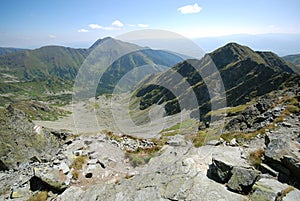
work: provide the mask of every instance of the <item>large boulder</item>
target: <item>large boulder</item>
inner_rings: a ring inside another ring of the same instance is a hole
[[[212,163],[208,172],[208,174],[210,177],[218,182],[223,183],[227,183],[231,177],[233,173],[232,174],[232,169],[235,167],[241,167],[250,168],[250,166],[245,160],[241,159],[241,152],[239,148],[237,147],[224,147],[223,150],[221,149],[216,152],[215,151],[212,155]]]
[[[228,185],[227,185],[229,189],[238,192],[249,193],[251,190],[253,185],[258,178],[260,174],[259,171],[254,170],[252,169],[240,167],[234,167],[231,171],[232,175],[228,182]]]
[[[296,138],[295,134],[288,129],[282,127],[274,133],[268,133],[265,138],[266,143],[265,156],[265,163],[266,163],[275,170],[279,172],[279,176],[281,180],[285,182],[291,178],[297,178],[298,182],[300,179],[300,154],[298,150],[300,146],[299,142],[294,138]]]
[[[212,163],[208,172],[208,176],[214,180],[221,183],[228,183],[227,185],[228,189],[245,194],[248,194],[251,190],[253,185],[260,175],[259,171],[254,170],[245,160],[241,158],[241,153],[238,147],[234,149],[230,147],[225,147],[223,152],[213,153],[212,158]]]
[[[65,176],[61,170],[55,168],[45,167],[42,167],[38,168],[34,168],[34,175],[30,180],[30,188],[32,191],[41,190],[52,191],[53,193],[57,193],[59,194],[63,192],[67,187],[66,182],[67,181],[67,177]]]

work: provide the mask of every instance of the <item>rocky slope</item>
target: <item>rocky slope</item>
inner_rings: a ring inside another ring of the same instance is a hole
[[[62,133],[49,130],[38,127],[34,124],[24,112],[15,108],[11,104],[7,108],[3,109],[1,107],[0,122],[1,120],[0,129],[0,140],[1,146],[0,150],[1,170],[17,169],[20,164],[28,162],[32,160],[48,160],[55,154],[59,147],[62,139],[66,137],[66,135]]]

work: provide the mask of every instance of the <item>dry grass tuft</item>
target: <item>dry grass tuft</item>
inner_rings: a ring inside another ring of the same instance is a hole
[[[28,201],[46,201],[48,197],[48,192],[46,191],[43,191],[39,192],[33,195],[32,197],[27,200]]]
[[[264,149],[260,148],[262,149],[255,150],[257,151],[250,152],[249,159],[252,165],[256,167],[258,167],[262,162],[262,158],[265,152]]]

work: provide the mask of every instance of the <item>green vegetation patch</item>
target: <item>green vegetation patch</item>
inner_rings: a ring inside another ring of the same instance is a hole
[[[130,164],[134,167],[135,167],[147,164],[150,160],[152,158],[158,155],[159,153],[160,147],[156,146],[152,148],[142,149],[140,148],[135,151],[128,151],[125,153],[125,157],[128,159],[129,159]]]

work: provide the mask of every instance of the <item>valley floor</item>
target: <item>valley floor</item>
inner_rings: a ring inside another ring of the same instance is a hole
[[[157,105],[150,108],[144,111],[139,110],[139,106],[135,104],[131,111],[129,108],[131,103],[128,94],[116,94],[111,96],[104,95],[100,96],[96,99],[91,99],[87,101],[75,102],[73,104],[65,106],[62,109],[73,112],[70,116],[62,118],[56,121],[35,121],[35,123],[47,128],[58,129],[65,129],[77,134],[95,134],[100,133],[103,131],[111,131],[118,134],[124,134],[147,139],[148,138],[155,138],[159,137],[161,131],[189,118],[190,111],[184,111],[178,115],[168,116],[165,115],[162,107]],[[133,112],[139,115],[137,116],[132,116]]]

